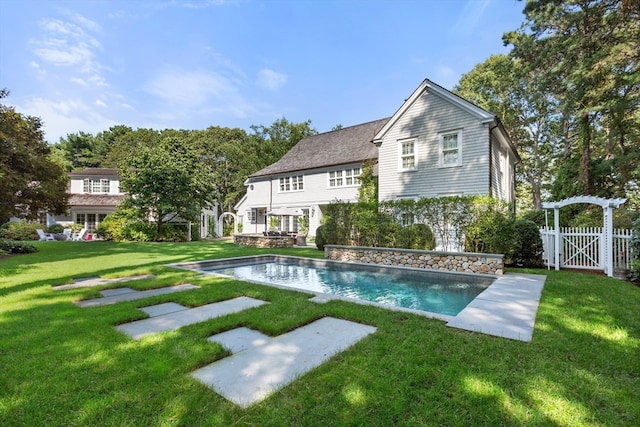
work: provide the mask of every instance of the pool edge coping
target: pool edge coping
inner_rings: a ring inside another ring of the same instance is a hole
[[[271,254],[262,254],[228,258],[223,258],[167,264],[164,266],[181,269],[195,271],[206,263],[221,262],[221,268],[237,265],[247,261],[259,259],[261,263],[294,259],[308,264],[343,264],[363,266],[373,269],[378,268],[399,269],[418,272],[427,272],[445,275],[459,275],[494,280],[491,284],[455,316],[382,304],[374,302],[301,289],[289,286],[271,284],[243,279],[248,282],[313,295],[325,301],[339,300],[396,311],[414,314],[443,321],[450,327],[520,341],[531,342],[538,308],[546,276],[533,274],[506,272],[500,276],[492,276],[484,274],[435,270],[412,267],[390,266],[366,263],[338,261],[316,258]],[[524,292],[530,294],[527,299],[491,298],[492,293],[505,286],[509,287],[511,294]],[[230,276],[213,273],[201,273],[205,275],[230,278]],[[518,324],[505,324],[505,319]],[[514,316],[514,308],[518,310],[518,316]],[[222,262],[232,260],[227,265]]]

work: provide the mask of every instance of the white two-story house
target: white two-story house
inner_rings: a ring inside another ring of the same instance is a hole
[[[68,193],[70,193],[69,203],[69,210],[66,215],[50,216],[47,221],[49,225],[57,223],[67,227],[73,223],[81,224],[89,233],[93,233],[107,214],[114,212],[125,197],[124,193],[120,191],[120,178],[117,169],[101,168],[88,168],[81,171],[68,173],[70,180]]]
[[[69,209],[66,215],[47,215],[47,226],[56,223],[66,226],[76,223],[87,229],[87,233],[93,233],[108,214],[116,211],[121,202],[125,199],[125,193],[120,190],[120,178],[118,169],[102,168],[87,168],[81,171],[68,173],[70,180],[68,191],[70,195],[69,202]],[[207,237],[214,231],[210,226],[214,225],[217,218],[218,207],[217,203],[212,207],[202,208],[200,216],[200,236]],[[181,218],[173,218],[172,222],[182,222]]]
[[[333,201],[358,201],[359,176],[365,161],[377,162],[378,196],[380,201],[387,200],[458,195],[488,195],[512,203],[515,198],[515,166],[520,159],[509,136],[497,117],[430,81],[424,80],[392,117],[304,138],[277,162],[251,175],[246,181],[247,193],[235,207],[243,233],[259,233],[267,230],[270,224],[269,213],[287,209],[292,215],[278,215],[281,230],[296,231],[298,226],[296,214],[309,217],[309,235],[315,235],[315,229],[321,224],[323,208]]]

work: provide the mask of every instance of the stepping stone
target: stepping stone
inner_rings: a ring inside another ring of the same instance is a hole
[[[75,279],[74,283],[65,285],[53,286],[52,289],[57,290],[64,290],[99,286],[130,281],[147,279],[156,277],[152,274],[146,274],[148,275],[143,275],[124,277],[112,279],[103,279],[99,277],[94,277]]]
[[[129,288],[125,287],[126,288],[121,288],[111,289],[100,291],[100,294],[104,297],[108,297],[130,293],[132,293],[137,292],[133,289]]]
[[[125,301],[129,301],[136,300],[153,296],[162,295],[189,290],[194,289],[199,289],[199,286],[188,284],[184,284],[174,286],[147,290],[143,291],[137,291],[127,288],[116,289],[103,291],[101,293],[104,297],[79,301],[75,303],[75,304],[83,308],[107,305]],[[121,291],[123,289],[126,291]]]
[[[245,327],[241,327],[209,337],[208,340],[219,344],[226,348],[232,353],[236,353],[268,343],[272,338],[257,331]]]
[[[254,331],[250,333],[244,328],[212,336],[210,339],[221,342],[233,352],[239,351],[231,356],[194,371],[192,376],[227,399],[244,408],[267,397],[271,393],[287,385],[303,374],[320,365],[334,355],[348,348],[363,338],[376,331],[377,328],[345,320],[328,317],[323,318],[290,332],[274,338],[267,337]]]
[[[155,317],[188,309],[189,308],[176,303],[170,302],[141,308],[141,310],[148,314],[151,317]]]
[[[260,306],[268,302],[247,297],[238,297],[228,300],[209,304],[198,307],[173,312],[117,326],[116,329],[126,334],[135,339],[139,339],[147,335],[164,331],[175,330],[184,326],[205,321],[214,318]],[[159,308],[158,313],[164,310]],[[156,312],[153,308],[151,312]],[[148,309],[155,306],[147,307]]]

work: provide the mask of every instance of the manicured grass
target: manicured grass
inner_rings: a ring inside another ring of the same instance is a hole
[[[189,425],[332,426],[446,425],[451,426],[490,425],[630,426],[640,424],[640,289],[626,282],[588,274],[537,270],[526,272],[548,274],[531,344],[448,328],[439,320],[339,301],[322,304],[309,303],[307,294],[220,278],[197,278],[194,273],[163,267],[165,263],[265,253],[275,253],[322,257],[322,253],[312,249],[262,250],[237,247],[227,242],[202,242],[179,244],[121,244],[106,242],[39,242],[40,253],[0,259],[0,426],[130,425],[135,426]],[[206,341],[207,336],[243,325],[276,336],[324,316],[333,316],[376,326],[378,331],[255,406],[242,410],[188,376],[191,371],[227,355],[222,346]],[[138,307],[171,301],[192,307],[241,295],[245,295],[271,302],[264,306],[135,341],[114,329],[114,325],[145,317]],[[97,296],[100,288],[53,291],[51,285],[69,283],[73,278],[92,276],[115,277],[154,272],[157,278],[126,283],[130,288],[145,289],[182,283],[197,283],[202,289],[109,306],[80,309],[72,301]]]

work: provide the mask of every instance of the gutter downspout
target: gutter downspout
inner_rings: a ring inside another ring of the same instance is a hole
[[[494,117],[494,122],[496,123],[493,127],[489,127],[489,164],[489,194],[493,199],[493,185],[492,172],[493,162],[492,131],[498,127],[498,122],[497,117]]]

